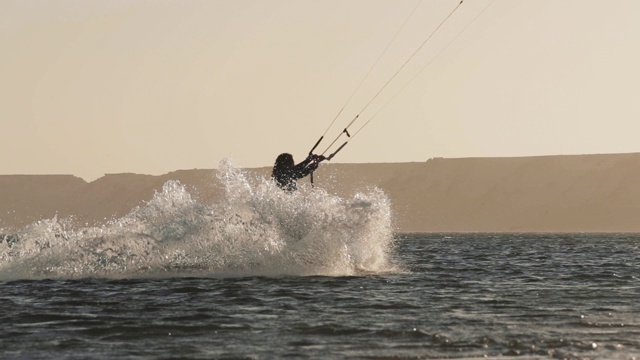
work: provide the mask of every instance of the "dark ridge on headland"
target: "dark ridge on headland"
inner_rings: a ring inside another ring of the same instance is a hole
[[[628,154],[574,155],[500,158],[438,158],[416,163],[323,164],[315,176],[316,185],[344,197],[371,185],[381,188],[391,197],[397,232],[640,232],[640,153]],[[160,191],[166,181],[173,179],[183,182],[195,198],[207,202],[214,202],[221,195],[221,188],[216,179],[214,170],[180,170],[159,176],[128,174],[109,174],[89,183],[70,175],[0,175],[0,225],[5,231],[18,229],[40,219],[74,216],[80,224],[96,225],[124,215],[136,206],[151,199],[155,191]],[[267,177],[271,167],[248,169]]]

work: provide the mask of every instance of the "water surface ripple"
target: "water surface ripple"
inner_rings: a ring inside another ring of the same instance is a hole
[[[0,282],[0,354],[3,359],[114,359],[212,358],[229,359],[313,358],[344,359],[408,359],[509,357],[551,359],[640,359],[640,236],[631,235],[547,234],[417,234],[404,236],[397,242],[393,260],[406,271],[359,276],[191,277],[121,279],[25,280]]]

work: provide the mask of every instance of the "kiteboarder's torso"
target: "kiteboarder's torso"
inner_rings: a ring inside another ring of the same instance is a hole
[[[307,158],[299,164],[295,165],[292,155],[284,152],[283,154],[279,155],[274,165],[272,173],[272,177],[280,188],[287,191],[295,191],[297,187],[296,180],[304,177],[312,173],[318,167],[318,163],[311,157]]]

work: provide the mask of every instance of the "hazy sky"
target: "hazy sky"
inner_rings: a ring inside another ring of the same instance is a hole
[[[1,0],[0,5],[0,174],[73,174],[91,180],[108,173],[128,172],[160,174],[179,169],[214,168],[225,156],[246,167],[271,166],[278,153],[290,152],[300,161],[331,122],[418,2],[414,0],[171,0]],[[631,152],[640,151],[640,0],[467,0],[352,126],[352,132],[377,113],[369,125],[335,158],[333,162],[391,162],[424,161],[431,157],[470,157]],[[319,147],[320,152],[384,84],[457,4],[458,0],[424,0]],[[430,63],[390,104],[379,111],[420,69]],[[447,48],[447,44],[468,25],[472,24]]]

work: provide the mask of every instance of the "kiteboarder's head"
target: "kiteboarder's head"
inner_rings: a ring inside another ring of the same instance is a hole
[[[288,153],[283,153],[278,156],[274,165],[274,170],[279,170],[279,171],[292,169],[295,165],[294,160],[292,155]]]

